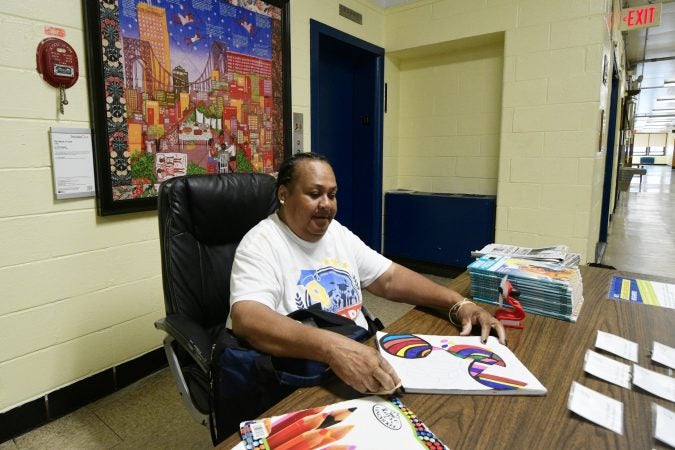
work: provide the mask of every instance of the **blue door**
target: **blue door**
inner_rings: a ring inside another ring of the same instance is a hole
[[[611,189],[612,175],[614,164],[614,155],[616,123],[618,102],[618,95],[620,80],[618,74],[618,70],[614,66],[612,81],[612,85],[610,97],[610,108],[606,149],[607,152],[606,157],[603,184],[603,193],[601,207],[601,215],[598,242],[602,245],[606,243],[608,238],[608,228],[611,215],[609,211],[610,202],[612,195]]]
[[[333,166],[338,184],[338,221],[349,228],[372,248],[379,251],[381,247],[382,197],[382,168],[383,62],[384,50],[347,34],[312,20],[310,25],[311,39],[311,151],[326,155]]]

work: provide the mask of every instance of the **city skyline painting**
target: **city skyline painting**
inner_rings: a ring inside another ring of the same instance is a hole
[[[99,213],[103,215],[156,208],[157,189],[163,180],[182,175],[239,172],[275,173],[284,158],[288,140],[289,111],[288,62],[287,0],[266,2],[259,0],[85,0],[90,57],[91,104],[96,134],[96,167]]]

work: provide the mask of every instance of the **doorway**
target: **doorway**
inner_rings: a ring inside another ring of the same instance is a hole
[[[603,185],[603,191],[601,207],[601,216],[598,242],[596,246],[596,256],[595,261],[600,262],[603,257],[608,237],[608,228],[611,218],[610,207],[610,203],[613,196],[611,187],[614,168],[615,150],[616,145],[615,138],[616,132],[618,104],[619,100],[618,96],[620,81],[617,67],[613,64],[612,79],[612,84],[610,98],[610,109],[608,121],[608,130],[606,148],[606,154]]]
[[[312,151],[326,155],[333,166],[338,184],[338,211],[336,219],[351,230],[369,246],[377,251],[381,251],[382,223],[382,151],[384,68],[384,49],[313,20],[310,24],[311,121],[311,145]]]

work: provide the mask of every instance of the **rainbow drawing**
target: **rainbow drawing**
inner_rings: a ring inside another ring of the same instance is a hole
[[[395,356],[408,359],[414,359],[423,358],[430,354],[433,348],[429,343],[415,335],[407,334],[402,334],[398,335],[394,334],[386,334],[380,341],[380,345],[389,353]]]
[[[507,390],[518,389],[527,385],[526,383],[516,380],[482,373],[490,366],[495,365],[505,367],[506,365],[502,358],[488,349],[479,347],[464,345],[456,345],[447,349],[447,352],[457,357],[464,359],[471,360],[468,369],[469,375],[478,382],[493,389],[502,390]]]
[[[399,358],[412,359],[426,358],[433,350],[444,351],[461,359],[469,360],[468,373],[470,377],[480,384],[495,390],[512,390],[526,387],[527,383],[517,380],[483,373],[488,367],[494,365],[506,367],[504,360],[497,354],[486,348],[470,345],[444,345],[440,348],[435,347],[425,340],[413,334],[386,334],[380,338],[379,343],[382,349],[388,353]]]

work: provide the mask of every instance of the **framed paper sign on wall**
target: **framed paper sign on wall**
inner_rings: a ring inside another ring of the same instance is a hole
[[[158,185],[164,180],[179,175],[237,172],[276,172],[283,159],[291,154],[289,0],[83,0],[86,21],[87,53],[90,107],[95,135],[94,139],[98,211],[101,216],[155,209]]]

